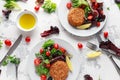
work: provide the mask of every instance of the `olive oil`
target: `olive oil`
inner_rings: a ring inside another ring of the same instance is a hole
[[[24,29],[28,30],[34,27],[34,26],[36,22],[36,20],[34,16],[30,14],[24,14],[20,17],[19,22],[20,26]]]

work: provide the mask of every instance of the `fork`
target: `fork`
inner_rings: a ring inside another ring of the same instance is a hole
[[[104,52],[105,53],[106,53],[109,59],[110,59],[118,73],[120,76],[120,68],[117,64],[112,57],[112,53],[111,55],[108,51],[103,50]],[[96,47],[98,46],[90,42],[87,42],[86,46],[90,49],[93,50],[98,51],[96,50],[100,50]]]

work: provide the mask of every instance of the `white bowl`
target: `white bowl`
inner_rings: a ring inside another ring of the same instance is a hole
[[[19,14],[17,17],[17,26],[20,30],[24,31],[28,32],[26,31],[30,31],[34,30],[37,25],[38,19],[36,15],[34,15],[36,14],[31,11],[25,10],[20,13]],[[26,29],[22,28],[19,22],[20,17],[25,14],[32,14],[30,15],[34,16],[35,20],[36,20],[35,24],[32,28],[28,29]]]

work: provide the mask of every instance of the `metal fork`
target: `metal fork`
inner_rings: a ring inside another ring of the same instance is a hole
[[[105,53],[106,53],[108,57],[112,62],[119,75],[120,75],[120,68],[117,64],[112,57],[112,53],[111,55],[108,51],[103,50],[104,52]],[[96,50],[94,51],[99,50],[97,47],[98,46],[90,42],[89,43],[88,41],[86,46],[92,50]]]

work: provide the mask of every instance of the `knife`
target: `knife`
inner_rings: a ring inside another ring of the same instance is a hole
[[[120,68],[117,64],[112,57],[112,55],[118,58],[118,56],[110,52],[109,50],[105,49],[100,49],[103,51],[107,54],[108,57],[112,62],[119,75],[120,75]],[[102,40],[99,34],[96,34],[96,37],[99,43],[99,45],[102,41]]]
[[[22,39],[22,34],[20,34],[16,41],[14,43],[5,56],[0,62],[0,66],[1,66],[3,62],[7,57],[7,56],[11,55],[16,48],[17,48],[20,43]]]

